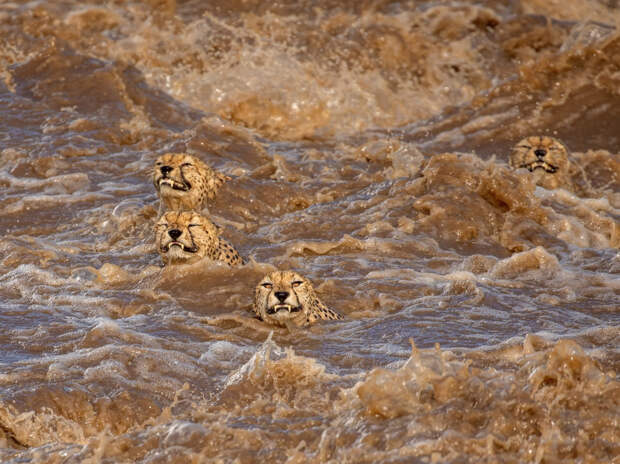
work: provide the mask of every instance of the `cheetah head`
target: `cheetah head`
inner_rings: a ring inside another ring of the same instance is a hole
[[[530,136],[520,141],[513,149],[510,159],[510,165],[515,169],[524,168],[535,174],[535,183],[546,188],[558,188],[562,183],[562,179],[567,177],[570,164],[566,147],[556,139],[548,136]]]
[[[215,255],[219,247],[219,241],[218,228],[209,220],[196,212],[175,212],[171,211],[164,214],[159,220],[155,227],[157,249],[165,264],[191,264],[207,256],[210,257]]]
[[[318,307],[323,305],[319,301],[310,282],[299,274],[292,271],[275,271],[264,277],[256,287],[254,298],[254,311],[264,321],[271,324],[285,326],[291,323],[298,326],[304,325],[313,320],[313,311]]]
[[[162,201],[168,209],[178,210],[183,209],[199,209],[205,199],[208,180],[212,175],[211,169],[199,159],[186,153],[168,153],[159,157],[156,161],[152,176],[154,185]]]

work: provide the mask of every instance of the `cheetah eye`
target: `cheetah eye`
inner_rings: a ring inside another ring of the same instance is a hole
[[[193,164],[191,163],[185,163],[181,164],[181,167],[193,167]]]
[[[200,227],[203,225],[201,224],[190,224],[186,227],[190,228],[188,227]]]
[[[268,282],[263,283],[261,285],[265,288],[269,289],[273,288],[273,284]]]
[[[293,286],[291,287],[297,287],[303,284],[303,281],[293,281],[291,285]]]

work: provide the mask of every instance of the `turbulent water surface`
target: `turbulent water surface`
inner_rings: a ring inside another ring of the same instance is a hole
[[[6,463],[395,462],[609,463],[620,456],[620,254],[620,10],[617,1],[574,0],[432,1],[173,1],[2,1],[0,8],[0,460]],[[166,152],[189,152],[230,177],[209,209],[210,216],[249,263],[237,268],[209,262],[163,268],[153,242],[159,204],[150,176],[155,158]],[[252,289],[266,272],[291,268],[311,279],[322,301],[346,318],[298,329],[273,328],[252,317]],[[571,152],[571,184],[553,191],[536,186],[526,170],[511,170],[507,160],[514,144],[527,135],[550,135],[563,141]]]

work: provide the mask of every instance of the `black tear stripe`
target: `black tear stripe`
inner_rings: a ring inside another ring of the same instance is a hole
[[[191,250],[195,253],[196,252],[197,252],[199,248],[197,247],[190,227],[187,227],[188,234],[191,240],[192,246]]]
[[[266,296],[264,308],[265,308],[265,314],[267,314],[268,307],[269,305],[268,300],[269,302],[269,298],[272,292],[268,292],[267,296]]]
[[[291,290],[295,295],[296,297],[298,302],[298,306],[303,309],[304,309],[304,305],[302,302],[302,301],[297,293],[294,288],[294,287],[291,286]]]
[[[192,186],[187,180],[184,175],[183,170],[184,165],[179,166],[180,176],[183,182],[187,188],[187,191],[191,190]]]

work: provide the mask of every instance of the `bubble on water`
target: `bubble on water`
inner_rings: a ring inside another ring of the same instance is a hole
[[[616,30],[614,26],[589,20],[579,21],[571,30],[571,32],[562,45],[560,51],[564,52],[568,51],[572,48],[582,48],[601,41],[612,34]]]
[[[130,200],[123,200],[113,209],[112,214],[115,218],[120,218],[129,214],[134,214],[143,208],[144,204],[141,201],[129,199]]]
[[[71,273],[71,278],[77,281],[82,282],[92,282],[98,278],[98,272],[94,268],[90,267],[85,267],[74,269]]]
[[[201,355],[199,361],[209,366],[231,367],[235,365],[239,362],[239,358],[250,352],[250,350],[234,344],[228,341],[220,340],[209,344],[207,351]]]
[[[181,421],[175,421],[168,426],[168,432],[163,439],[163,447],[177,446],[181,446],[189,448],[193,448],[199,451],[204,445],[203,441],[207,438],[208,433],[208,429],[202,425],[194,423]]]

